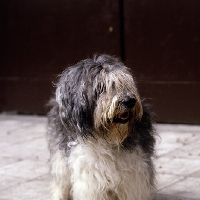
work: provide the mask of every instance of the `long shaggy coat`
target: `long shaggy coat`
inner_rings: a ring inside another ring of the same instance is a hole
[[[154,148],[155,140],[150,111],[140,98],[135,82],[130,70],[117,58],[106,55],[99,55],[92,58],[81,61],[75,65],[68,68],[61,74],[57,84],[55,96],[50,102],[51,109],[48,115],[49,124],[47,136],[50,153],[50,169],[52,176],[52,191],[54,200],[149,200],[154,186],[155,172],[152,158],[154,155]]]

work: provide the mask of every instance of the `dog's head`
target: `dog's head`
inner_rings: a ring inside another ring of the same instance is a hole
[[[140,98],[133,78],[129,70],[119,59],[106,55],[99,55],[101,56],[96,56],[92,59],[86,59],[69,68],[63,72],[57,85],[56,95],[56,99],[59,105],[60,111],[60,116],[66,128],[72,130],[83,137],[93,136],[96,137],[96,135],[105,137],[120,145],[133,129],[134,121],[139,120],[142,116],[143,112]]]

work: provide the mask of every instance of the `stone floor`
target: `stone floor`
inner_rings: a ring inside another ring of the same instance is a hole
[[[0,200],[46,200],[50,199],[49,186],[50,178],[48,174],[48,166],[47,162],[49,155],[45,139],[46,125],[47,120],[46,117],[30,116],[7,115],[1,114],[0,117],[0,161]],[[183,125],[157,124],[157,132],[160,136],[157,140],[157,159],[155,159],[155,163],[157,171],[157,190],[154,195],[154,200],[200,200],[200,126]]]

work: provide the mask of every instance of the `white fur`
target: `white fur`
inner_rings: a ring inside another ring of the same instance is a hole
[[[53,176],[53,180],[51,184],[51,190],[53,195],[53,199],[56,200],[64,200],[64,199],[68,200],[68,198],[66,198],[70,196],[70,193],[71,185],[69,181],[70,177],[70,172],[67,165],[66,164],[66,156],[64,156],[64,152],[59,150],[58,150],[56,154],[55,153],[53,157],[51,160],[52,165],[51,166],[51,173]]]
[[[76,200],[149,200],[151,191],[150,174],[147,163],[146,156],[138,145],[133,152],[118,147],[109,143],[103,139],[94,140],[93,141],[89,140],[85,141],[73,146],[71,150],[68,158],[64,157],[62,151],[59,151],[54,157],[52,171],[54,178],[53,188],[54,196],[54,200],[67,200],[71,199]],[[65,191],[64,194],[61,192]]]

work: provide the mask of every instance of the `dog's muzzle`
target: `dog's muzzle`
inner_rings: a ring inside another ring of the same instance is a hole
[[[121,103],[121,106],[120,106],[122,109],[116,116],[114,119],[115,124],[116,123],[120,123],[124,124],[128,122],[129,121],[131,116],[131,113],[132,107],[133,109],[136,103],[136,99],[135,98],[130,96],[126,96]]]

